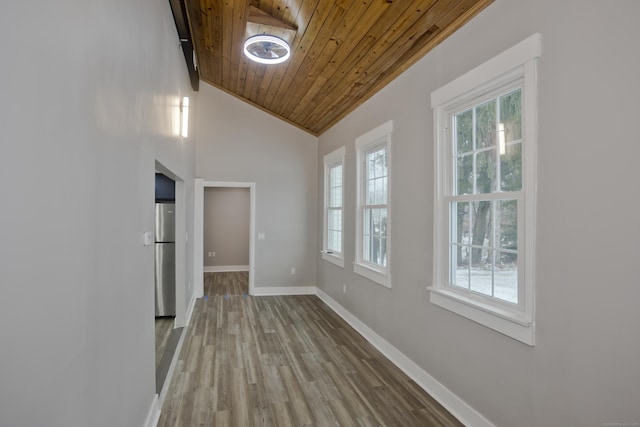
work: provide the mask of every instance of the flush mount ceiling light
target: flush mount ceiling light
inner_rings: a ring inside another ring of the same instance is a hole
[[[244,44],[244,54],[250,59],[256,62],[264,64],[277,64],[286,61],[290,55],[290,45],[284,40],[275,36],[264,34],[249,37]]]

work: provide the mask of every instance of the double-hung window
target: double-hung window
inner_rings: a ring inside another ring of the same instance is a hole
[[[343,235],[343,182],[344,168],[345,148],[342,147],[324,156],[324,186],[325,190],[324,209],[324,220],[323,249],[322,253],[323,259],[343,267],[344,266],[343,249],[344,242]]]
[[[528,344],[534,345],[534,276],[536,120],[536,60],[540,55],[540,35],[535,35],[431,94],[436,132],[436,175],[434,240],[434,284],[430,287],[431,302]]]
[[[354,264],[354,271],[359,274],[387,287],[391,287],[390,265],[390,154],[392,122],[390,121],[356,139],[357,163],[357,178],[358,200],[356,224],[356,260]]]

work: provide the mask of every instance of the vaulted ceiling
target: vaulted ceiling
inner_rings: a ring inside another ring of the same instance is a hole
[[[200,79],[315,135],[322,133],[382,88],[492,2],[494,0],[186,0],[186,8],[196,53]],[[250,36],[263,33],[271,34],[286,40],[291,46],[291,57],[284,63],[273,65],[260,64],[249,60],[243,54],[243,42]]]

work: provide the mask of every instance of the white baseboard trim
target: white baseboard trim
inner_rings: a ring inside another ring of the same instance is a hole
[[[466,426],[481,427],[496,427],[492,423],[421,368],[414,362],[385,340],[365,324],[320,289],[316,290],[316,295],[324,302],[390,360],[461,422]]]
[[[152,400],[150,408],[147,416],[145,422],[144,427],[156,427],[160,417],[161,406],[159,404],[158,396],[159,395],[155,394]]]
[[[275,296],[298,295],[316,295],[316,286],[284,286],[276,287],[264,286],[266,287],[255,286],[253,294],[255,296]]]
[[[194,292],[194,294],[192,294],[190,302],[188,308],[187,306],[186,318],[186,322],[185,320],[187,327],[190,323],[190,322],[193,312],[195,306],[196,300],[197,299]]]
[[[220,272],[239,272],[250,271],[250,265],[230,265],[228,266],[203,266],[203,273]]]

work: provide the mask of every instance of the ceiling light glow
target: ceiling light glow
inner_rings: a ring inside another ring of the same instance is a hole
[[[264,64],[277,64],[286,61],[290,56],[290,46],[286,41],[278,37],[266,34],[263,34],[250,37],[244,42],[244,53],[250,60]]]

